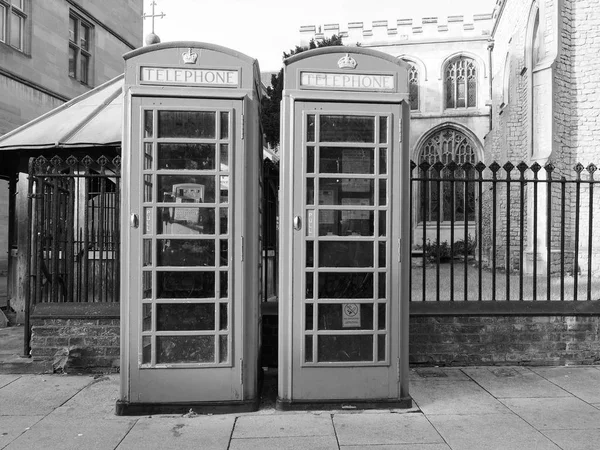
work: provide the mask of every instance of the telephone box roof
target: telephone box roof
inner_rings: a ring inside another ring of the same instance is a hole
[[[39,117],[0,137],[0,150],[68,148],[77,147],[120,146],[122,138],[123,104],[123,75],[119,75],[111,80],[75,98]]]

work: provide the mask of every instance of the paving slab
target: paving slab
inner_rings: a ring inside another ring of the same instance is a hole
[[[262,438],[254,438],[232,439],[228,449],[231,450],[287,450],[339,450],[335,436],[302,436],[300,437],[284,437]],[[203,450],[206,447],[202,446]],[[225,449],[228,447],[222,447]]]
[[[516,414],[538,430],[555,429],[569,429],[573,430],[592,429],[600,428],[600,411],[587,403],[577,398],[571,397],[566,398],[536,398],[514,399],[501,399],[502,402]]]
[[[93,377],[83,376],[49,375],[23,375],[16,380],[0,389],[0,403],[2,407],[0,414],[5,415],[46,415],[63,404],[92,381]]]
[[[428,417],[433,425],[453,450],[468,450],[475,449],[498,450],[528,450],[532,449],[541,450],[561,450],[552,441],[514,414],[487,415],[475,414],[473,415],[433,415]]]
[[[430,382],[440,382],[467,381],[471,381],[469,377],[460,369],[456,368],[422,367],[424,368],[411,369],[409,373],[409,381],[421,381],[426,380]]]
[[[478,384],[495,397],[500,398],[565,397],[571,396],[568,392],[528,369],[515,367],[507,368],[464,368],[464,372]]]
[[[600,371],[593,367],[536,367],[531,370],[540,375],[574,395],[589,403],[600,403]]]
[[[453,382],[435,383],[424,381],[413,382],[410,387],[410,394],[417,405],[426,415],[433,414],[471,414],[475,413],[484,414],[493,414],[510,413],[510,411],[500,402],[482,388],[472,381],[468,382]]]
[[[4,450],[58,449],[63,450],[114,450],[135,423],[135,419],[129,418],[119,418],[111,420],[90,420],[90,417],[71,417],[57,412],[53,412],[45,417],[8,445]]]
[[[24,433],[36,423],[40,421],[45,416],[0,416],[0,449],[4,449],[6,445],[7,445],[16,439]]]
[[[120,385],[119,375],[111,375],[107,376],[102,376],[89,381],[90,385],[78,392],[59,408],[62,413],[79,416],[86,416],[90,415],[97,416],[113,417],[115,414],[115,406],[116,402],[119,397]]]
[[[209,416],[202,416],[190,417],[190,418],[178,416],[154,416],[140,418],[118,446],[116,450],[154,450],[173,449],[184,450],[189,449],[226,450],[228,446],[235,420],[235,416],[231,415]]]
[[[444,444],[416,444],[411,444],[382,445],[371,445],[349,446],[340,446],[340,450],[361,450],[365,449],[380,450],[453,450],[448,445]]]
[[[589,429],[587,430],[544,430],[543,433],[564,450],[598,450],[600,441],[600,429]]]
[[[5,386],[13,382],[19,378],[20,378],[20,375],[14,374],[0,374],[0,389]]]
[[[437,444],[444,444],[443,440],[424,415],[420,414],[387,414],[383,415],[337,414],[333,418],[336,433],[340,446],[347,445],[385,445],[408,444],[422,444],[426,443]]]
[[[331,415],[327,413],[299,413],[297,414],[267,415],[252,415],[239,417],[236,422],[232,437],[237,439],[242,438],[262,438],[285,437],[316,436],[335,436]]]

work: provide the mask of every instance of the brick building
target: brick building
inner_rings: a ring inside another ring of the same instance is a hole
[[[44,1],[22,0],[0,0],[0,136],[24,124],[122,73],[123,65],[122,54],[142,45],[142,0],[109,0],[101,2],[90,0],[60,0]],[[25,260],[24,244],[26,240],[26,195],[15,197],[15,193],[27,192],[26,162],[29,155],[24,151],[2,151],[0,155],[0,273],[9,271],[9,296],[11,307],[19,312],[23,307],[23,268]],[[9,214],[17,219],[9,224]]]

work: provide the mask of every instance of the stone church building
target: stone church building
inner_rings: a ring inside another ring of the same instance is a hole
[[[542,166],[552,162],[554,178],[575,176],[574,165],[582,163],[582,178],[593,176],[593,163],[598,164],[600,153],[597,144],[597,135],[600,131],[600,59],[598,55],[600,51],[600,9],[594,0],[498,0],[493,12],[470,16],[428,17],[420,20],[398,19],[396,23],[375,20],[370,26],[357,21],[343,26],[332,24],[304,26],[299,30],[304,44],[334,34],[342,35],[345,45],[358,45],[379,50],[403,59],[410,64],[411,133],[410,138],[411,159],[417,163],[454,160],[460,163],[480,161],[488,165],[494,161],[532,164],[536,162]],[[538,242],[536,254],[539,262],[547,252],[545,238],[547,231],[554,235],[559,233],[559,220],[547,225],[545,210],[540,209],[535,220]],[[590,205],[583,207],[579,242],[583,249],[589,240],[587,229],[594,229],[593,241],[600,240],[600,205],[594,200],[593,224],[583,218]],[[422,227],[431,217],[421,218],[416,210],[413,224],[417,236],[422,234]],[[549,194],[541,184],[536,196],[539,204],[546,205]],[[527,213],[529,245],[532,239],[533,207]],[[567,234],[572,231],[574,219],[566,208]],[[442,223],[442,240],[449,238],[444,233],[446,211],[440,211]],[[600,269],[600,254],[596,248],[593,267]],[[506,223],[506,213],[499,212],[499,223]],[[533,257],[529,250],[527,257],[530,263]],[[580,266],[587,266],[587,261],[580,261]],[[546,171],[540,170],[540,180]],[[534,195],[529,191],[529,203]],[[433,232],[425,231],[433,239]]]

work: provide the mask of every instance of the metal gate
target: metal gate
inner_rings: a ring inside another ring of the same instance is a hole
[[[96,159],[88,156],[79,159],[71,155],[65,160],[58,156],[48,159],[42,156],[29,159],[29,198],[28,207],[29,225],[28,260],[27,275],[30,280],[25,310],[27,326],[30,312],[35,304],[48,302],[119,302],[119,206],[120,184],[120,155],[111,160],[104,155]]]

